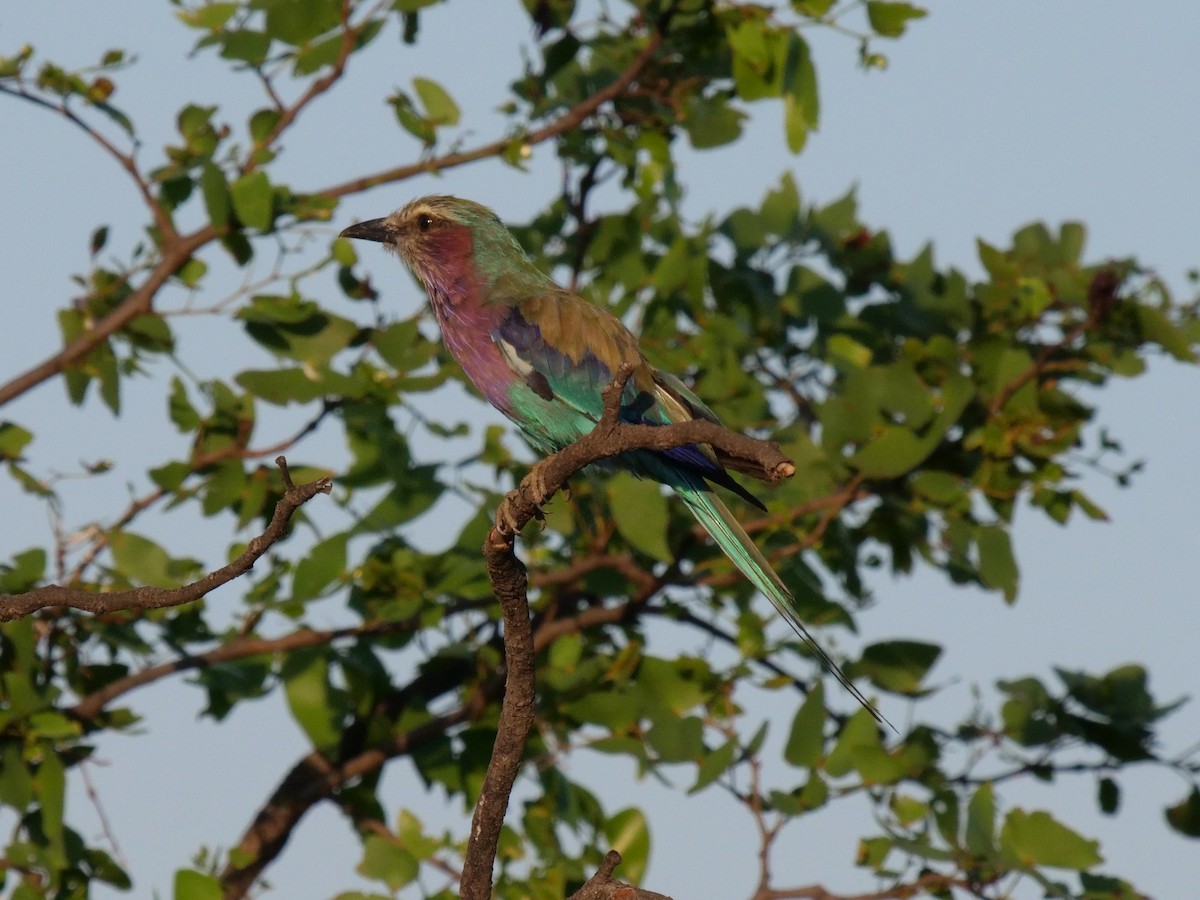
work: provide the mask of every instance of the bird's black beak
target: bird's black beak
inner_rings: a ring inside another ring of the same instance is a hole
[[[395,236],[393,230],[389,227],[385,217],[361,222],[348,227],[340,233],[340,237],[366,240],[383,243],[392,243]]]

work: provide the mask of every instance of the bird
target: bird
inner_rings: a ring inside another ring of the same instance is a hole
[[[539,454],[552,454],[580,439],[594,427],[603,413],[602,392],[624,365],[633,370],[621,399],[620,419],[630,423],[660,425],[702,419],[719,424],[717,416],[676,376],[656,369],[645,357],[633,332],[610,311],[560,286],[536,265],[494,211],[476,202],[447,194],[416,198],[388,216],[355,223],[341,231],[340,237],[376,242],[396,254],[425,289],[447,348],[473,384],[495,408],[516,424]],[[729,475],[734,465],[707,445],[695,444],[662,451],[632,451],[615,458],[610,465],[669,486],[733,563],[770,602],[821,663],[878,722],[886,721],[804,626],[788,588],[712,487],[724,488],[765,512],[764,504]]]

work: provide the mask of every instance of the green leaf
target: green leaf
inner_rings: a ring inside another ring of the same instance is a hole
[[[882,749],[877,724],[869,711],[865,709],[860,709],[845,723],[837,742],[826,760],[825,771],[834,778],[845,776],[855,769],[855,754],[862,749],[875,750]]]
[[[737,738],[730,738],[719,747],[705,756],[698,767],[696,782],[688,791],[689,795],[697,793],[717,780],[734,762],[737,751]]]
[[[427,119],[417,111],[410,98],[402,92],[397,92],[389,101],[400,125],[411,134],[426,144],[432,144],[436,138],[435,126]]]
[[[818,19],[825,15],[835,4],[838,0],[792,0],[792,6],[797,12],[810,17]]]
[[[293,716],[317,749],[326,752],[335,751],[341,736],[341,714],[335,703],[335,695],[329,681],[328,661],[323,651],[315,649],[294,650],[286,659],[279,677],[284,681],[287,700]]]
[[[241,61],[253,66],[258,66],[264,63],[270,50],[271,36],[264,32],[247,29],[222,31],[220,39],[222,49],[220,54],[223,58]]]
[[[273,109],[261,109],[253,113],[248,124],[249,133],[254,141],[260,144],[272,135],[281,118],[281,113]]]
[[[354,322],[323,309],[314,302],[295,295],[256,295],[250,303],[238,310],[237,317],[245,322],[247,332],[259,343],[274,353],[316,366],[322,366],[330,362],[336,354],[351,344],[359,333],[358,327]],[[327,370],[320,373],[326,380],[337,376],[342,382],[337,391],[329,389],[330,393],[351,389],[349,379]]]
[[[14,741],[0,742],[0,801],[14,810],[18,815],[23,813],[34,800],[34,780],[24,760],[20,745]]]
[[[23,449],[33,440],[33,434],[20,426],[8,421],[2,421],[0,425],[0,459],[9,460],[20,460]]]
[[[259,170],[240,178],[230,186],[230,193],[233,209],[241,223],[246,227],[265,232],[269,230],[272,224],[273,194],[267,175]]]
[[[271,0],[265,4],[267,32],[271,37],[296,46],[303,44],[338,26],[340,0]]]
[[[596,724],[616,732],[622,731],[635,723],[639,717],[639,712],[627,696],[614,692],[596,692],[587,695],[566,705],[563,711],[578,722]]]
[[[1196,357],[1188,337],[1180,328],[1170,321],[1163,311],[1155,307],[1140,304],[1135,307],[1142,333],[1146,339],[1157,343],[1177,360],[1185,362],[1196,362]]]
[[[1062,253],[1062,260],[1067,264],[1076,265],[1081,261],[1086,238],[1086,226],[1079,222],[1066,222],[1061,225],[1059,243]]]
[[[910,695],[920,693],[922,681],[942,653],[940,645],[913,641],[898,640],[871,644],[864,649],[861,658],[847,667],[848,674],[865,675],[880,688],[896,693]]]
[[[201,417],[190,401],[183,381],[177,376],[172,376],[168,405],[169,417],[181,433],[188,433],[197,429],[201,422]]]
[[[924,17],[929,13],[923,9],[906,2],[883,2],[883,0],[868,0],[867,5],[868,20],[873,30],[880,36],[892,38],[901,37],[910,21]]]
[[[220,883],[216,877],[196,871],[187,869],[175,872],[173,895],[174,900],[221,900],[223,893]]]
[[[765,33],[769,25],[762,19],[748,17],[742,19],[726,31],[730,48],[738,55],[743,57],[753,65],[764,69],[771,64],[771,54]]]
[[[113,353],[111,343],[105,342],[97,347],[90,358],[95,364],[101,399],[114,414],[120,414],[120,377],[116,355]]]
[[[218,30],[239,10],[240,4],[232,2],[209,2],[199,6],[178,11],[176,15],[181,21],[192,27],[207,30]]]
[[[220,169],[211,162],[206,162],[202,167],[200,180],[201,188],[207,214],[212,225],[219,232],[225,231],[229,221],[230,203],[228,186]]]
[[[1194,838],[1200,838],[1200,789],[1194,786],[1189,794],[1180,802],[1166,809],[1165,814],[1167,821],[1171,827],[1183,835]]]
[[[910,472],[932,454],[943,438],[958,421],[975,393],[973,383],[962,375],[954,374],[947,378],[941,393],[941,409],[931,424],[919,435],[905,425],[887,425],[879,437],[870,441],[848,460],[865,476],[873,478],[893,478]]]
[[[824,748],[824,727],[826,719],[825,700],[823,683],[818,681],[814,685],[793,720],[792,726],[783,753],[784,760],[794,766],[811,768],[817,764]]]
[[[819,98],[816,72],[809,46],[799,35],[793,33],[790,38],[784,77],[785,123],[785,133],[788,149],[793,153],[799,153],[803,148],[810,132],[817,130],[819,123]]]
[[[132,532],[122,530],[112,533],[109,545],[118,571],[133,582],[151,586],[168,588],[177,587],[184,583],[175,573],[176,569],[168,553],[159,545],[147,538]]]
[[[1015,600],[1018,591],[1019,575],[1008,532],[1004,527],[997,525],[979,526],[976,533],[976,542],[979,553],[979,563],[980,579],[985,587],[1002,591],[1007,602]]]
[[[355,530],[361,533],[384,530],[407,522],[428,510],[441,496],[442,488],[432,477],[433,466],[413,469],[410,478],[389,492],[371,509],[361,519]]]
[[[696,761],[702,757],[704,750],[702,721],[694,716],[678,717],[670,713],[653,718],[653,724],[646,734],[646,744],[655,751],[663,762],[671,763]]]
[[[695,149],[706,149],[724,145],[736,140],[741,134],[742,128],[741,123],[746,114],[732,107],[724,99],[692,96],[687,102],[687,111],[683,124]]]
[[[1108,815],[1113,815],[1117,812],[1120,802],[1120,788],[1112,778],[1106,776],[1099,779],[1097,787],[1098,804],[1102,812]]]
[[[208,269],[207,263],[197,257],[192,257],[185,262],[176,272],[174,277],[187,288],[196,288],[200,283]]]
[[[684,237],[676,239],[658,261],[653,272],[652,285],[659,294],[668,294],[677,290],[685,285],[687,278],[688,261],[690,253],[689,243]]]
[[[431,859],[441,848],[441,842],[426,835],[420,820],[408,810],[402,809],[398,815],[396,833],[404,847],[410,851],[417,860],[424,860]]]
[[[551,668],[571,672],[577,667],[583,655],[583,639],[576,633],[563,635],[553,642],[550,647],[548,660]]]
[[[621,854],[621,873],[623,878],[634,884],[639,883],[644,877],[648,862],[651,846],[648,825],[643,813],[635,808],[628,808],[615,814],[606,821],[604,830],[609,846]]]
[[[334,535],[318,543],[302,557],[296,567],[293,578],[292,601],[302,601],[312,599],[320,595],[331,582],[343,576],[346,568],[346,546],[349,534],[343,532]]]
[[[667,500],[657,483],[636,478],[626,473],[618,473],[607,480],[606,488],[614,521],[619,532],[633,547],[659,561],[670,562],[674,558],[666,539],[669,514]]]
[[[355,870],[365,877],[386,883],[391,891],[396,892],[417,879],[419,872],[419,862],[412,854],[389,838],[380,835],[370,834],[363,840],[364,851],[362,860]]]
[[[436,126],[448,125],[452,126],[458,124],[461,114],[459,107],[448,93],[438,83],[431,80],[415,76],[412,81],[415,90],[425,110],[425,118]]]
[[[1103,860],[1098,851],[1098,842],[1084,838],[1072,830],[1053,819],[1049,813],[1042,811],[1027,813],[1020,809],[1013,809],[1007,815],[1000,834],[1001,854],[1023,866],[1044,866],[1077,870],[1084,870],[1100,864]]]
[[[78,737],[82,731],[82,727],[79,722],[71,719],[62,713],[50,710],[46,710],[29,715],[30,732],[36,736],[50,740],[58,740]]]
[[[760,218],[762,225],[772,233],[779,235],[786,235],[799,225],[800,207],[800,194],[794,177],[791,172],[784,172],[778,188],[768,191],[762,203]]]
[[[984,783],[974,793],[968,805],[968,813],[965,836],[966,848],[977,858],[992,859],[996,853],[995,828],[996,814],[994,792],[991,783]]]
[[[55,753],[47,752],[38,768],[36,776],[37,794],[40,806],[42,828],[51,844],[61,848],[64,838],[65,793],[66,789],[65,772],[61,758]]]
[[[250,370],[239,373],[234,380],[241,387],[253,395],[273,404],[282,406],[291,403],[308,403],[326,394],[326,385],[321,381],[311,377],[305,369],[297,368],[268,370]]]

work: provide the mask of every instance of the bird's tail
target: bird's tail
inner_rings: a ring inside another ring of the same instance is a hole
[[[798,614],[793,597],[773,568],[722,501],[712,491],[689,486],[676,486],[675,490],[693,514],[718,545],[740,570],[772,603],[779,613],[828,670],[852,696],[880,722],[888,722],[843,672],[806,629]]]

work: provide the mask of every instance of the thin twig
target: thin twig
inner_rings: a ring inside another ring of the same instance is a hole
[[[0,85],[0,93],[5,93],[62,115],[67,121],[80,129],[101,147],[133,180],[165,243],[172,243],[178,239],[178,235],[169,216],[150,190],[149,182],[142,176],[133,154],[121,151],[114,144],[67,106],[66,102],[55,103],[31,93],[22,87],[17,89]]]
[[[90,776],[89,766],[96,763],[90,759],[85,759],[80,762],[78,769],[87,795],[93,806],[101,825],[102,831],[118,863],[125,869],[129,869],[129,863],[121,850],[114,831]]]

